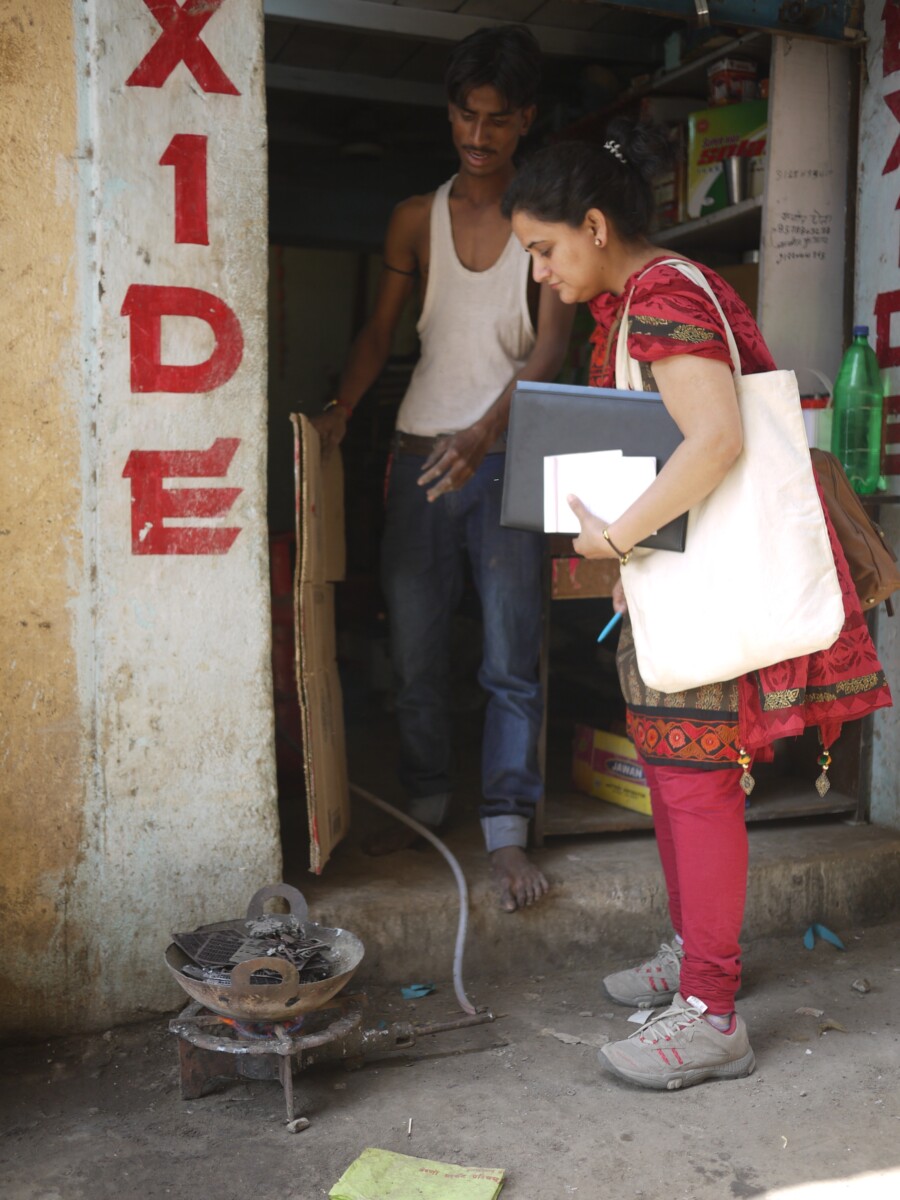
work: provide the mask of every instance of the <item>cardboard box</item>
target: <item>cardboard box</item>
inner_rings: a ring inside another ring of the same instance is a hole
[[[627,738],[580,725],[575,728],[573,748],[573,783],[578,790],[595,797],[646,815],[651,815],[650,793],[633,743]]]
[[[754,317],[757,315],[759,280],[759,263],[741,263],[716,267],[717,273],[731,285],[740,297],[747,305]]]
[[[333,582],[342,578],[345,570],[343,475],[340,451],[333,451],[323,463],[318,433],[305,416],[292,416],[295,430],[295,470],[298,555],[294,584],[294,617],[297,649],[296,664],[309,830],[311,869],[319,875],[336,845],[349,830],[350,810],[341,686],[337,670]]]
[[[568,599],[585,599],[611,596],[613,587],[620,574],[620,565],[618,561],[607,559],[586,559],[574,555],[567,557],[555,557],[551,559],[551,598],[555,600]]]
[[[722,163],[725,158],[735,155],[744,156],[751,160],[751,174],[759,175],[759,171],[753,171],[753,160],[765,156],[767,141],[767,101],[759,100],[703,110],[688,117],[687,219],[695,219],[726,207],[728,202]]]
[[[723,58],[708,68],[708,92],[710,105],[719,106],[755,100],[758,95],[757,83],[758,67],[757,63],[751,60],[732,58]]]

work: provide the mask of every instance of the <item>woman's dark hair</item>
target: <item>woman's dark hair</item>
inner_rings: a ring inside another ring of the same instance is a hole
[[[480,29],[464,38],[451,50],[445,76],[446,89],[450,101],[463,108],[472,89],[487,85],[494,87],[503,97],[509,110],[521,109],[536,103],[541,74],[541,58],[539,46],[533,34],[525,26],[508,25]]]
[[[655,209],[653,182],[672,163],[672,148],[666,131],[660,126],[621,116],[610,123],[602,140],[598,143],[562,142],[541,148],[522,165],[506,190],[501,209],[508,218],[516,211],[524,211],[542,221],[580,227],[589,209],[598,208],[610,219],[620,237],[627,241],[645,237],[650,230]]]

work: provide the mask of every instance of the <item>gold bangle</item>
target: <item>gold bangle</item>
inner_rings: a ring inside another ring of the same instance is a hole
[[[621,565],[626,565],[630,559],[632,553],[632,549],[623,554],[613,542],[608,533],[608,526],[602,530],[602,535],[618,557]]]

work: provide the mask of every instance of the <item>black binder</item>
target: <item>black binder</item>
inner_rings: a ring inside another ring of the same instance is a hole
[[[543,459],[548,455],[620,449],[628,456],[655,456],[659,470],[684,438],[657,393],[624,391],[525,381],[518,384],[511,400],[501,521],[505,527],[543,531]],[[678,551],[684,551],[687,521],[686,513],[643,541],[642,546]]]

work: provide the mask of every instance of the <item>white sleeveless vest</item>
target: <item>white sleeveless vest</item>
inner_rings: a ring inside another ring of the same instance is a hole
[[[465,268],[456,256],[448,203],[453,177],[435,191],[430,218],[430,262],[424,304],[417,327],[422,350],[397,416],[397,430],[421,436],[455,432],[470,426],[488,410],[526,360],[535,343],[535,331],[528,309],[527,292],[530,258],[512,233],[501,255],[489,270],[476,273]]]

